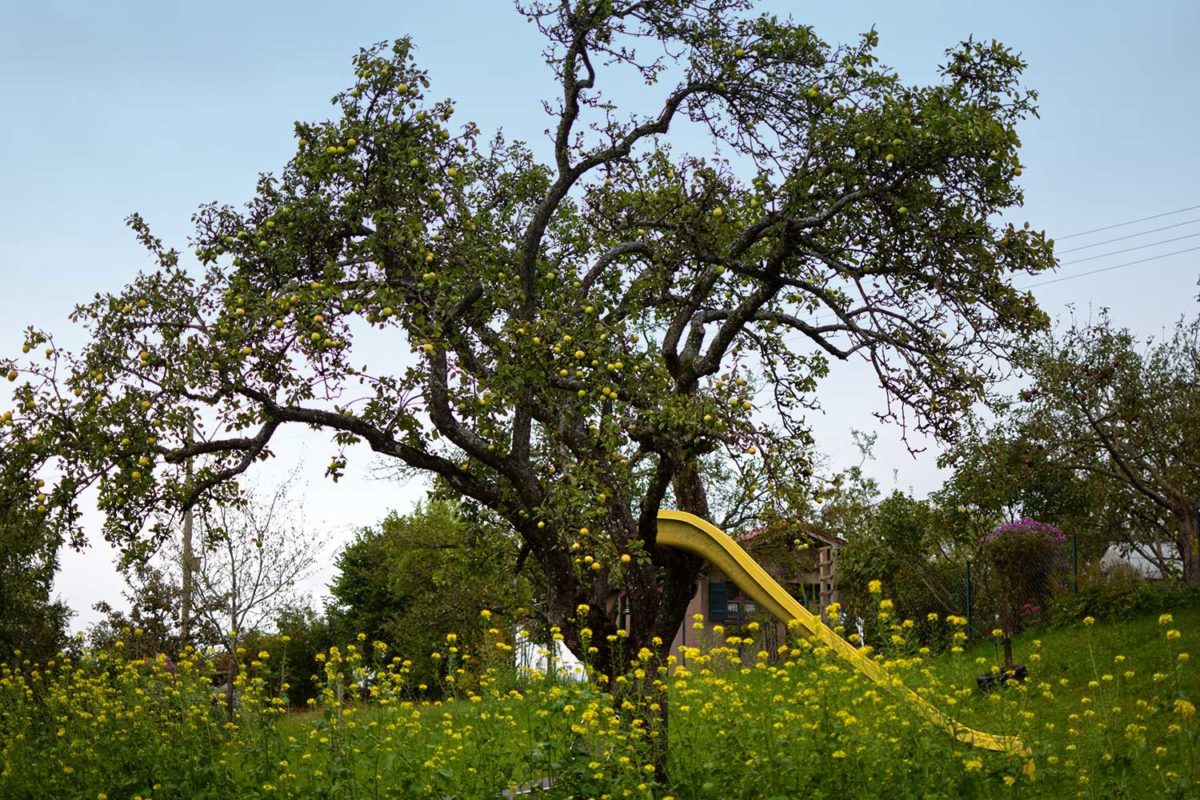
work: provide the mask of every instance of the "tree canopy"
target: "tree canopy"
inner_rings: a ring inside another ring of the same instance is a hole
[[[91,339],[79,353],[64,352],[44,330],[29,330],[25,347],[45,357],[0,363],[18,385],[0,437],[5,485],[22,496],[21,513],[80,539],[78,497],[95,485],[108,538],[127,547],[154,541],[146,525],[161,511],[224,501],[285,425],[319,428],[345,448],[356,442],[408,469],[429,474],[508,521],[547,577],[550,620],[564,626],[581,603],[593,610],[574,624],[611,632],[613,592],[629,597],[635,646],[672,638],[692,593],[699,562],[655,545],[657,511],[666,503],[707,516],[703,458],[718,453],[763,464],[771,486],[762,514],[793,514],[805,498],[801,468],[811,439],[803,420],[828,359],[865,358],[882,386],[882,417],[940,437],[953,437],[964,411],[982,398],[1013,345],[1046,325],[1030,294],[1014,288],[1010,277],[1053,267],[1052,243],[1035,229],[999,222],[1001,213],[1021,203],[1018,124],[1035,112],[1035,94],[1021,86],[1022,59],[999,43],[968,40],[950,50],[935,84],[912,85],[877,60],[874,31],[845,46],[826,43],[809,26],[753,12],[749,0],[534,0],[518,6],[546,38],[545,59],[555,79],[545,152],[457,120],[452,100],[436,99],[407,39],[365,49],[354,60],[354,84],[336,96],[331,120],[295,124],[296,153],[277,174],[264,174],[245,208],[211,204],[196,213],[192,250],[200,266],[155,238],[140,216],[129,220],[155,265],[119,292],[100,294],[74,312]],[[662,93],[652,110],[621,109],[607,90],[616,74],[632,71]],[[326,470],[334,480],[352,465],[347,450]],[[686,149],[688,129],[704,134],[698,151]],[[32,483],[42,473],[54,478],[42,494]]]
[[[1117,327],[1105,311],[1090,325],[1073,325],[1060,333],[1039,337],[1022,360],[1032,380],[1015,415],[1037,445],[1038,456],[1066,470],[1093,477],[1107,515],[1116,530],[1128,531],[1134,543],[1172,542],[1186,582],[1200,582],[1200,545],[1197,541],[1200,505],[1200,319],[1180,320],[1168,337],[1140,344],[1129,330]]]
[[[72,612],[62,601],[53,598],[53,580],[58,567],[58,543],[43,526],[21,527],[7,524],[4,513],[0,510],[0,609],[0,660],[12,661],[27,658],[37,661],[52,657],[67,643],[67,628]]]
[[[453,503],[433,499],[405,515],[390,514],[378,527],[365,529],[338,554],[335,563],[337,571],[329,587],[333,602],[328,615],[347,642],[361,631],[370,639],[388,642],[396,654],[413,659],[413,680],[434,686],[437,664],[428,662],[427,654],[443,645],[447,634],[455,634],[464,653],[478,658],[486,629],[496,626],[512,628],[532,617],[534,596],[529,577],[516,569],[519,543],[501,528],[467,521]],[[489,611],[489,619],[481,617],[481,610]]]

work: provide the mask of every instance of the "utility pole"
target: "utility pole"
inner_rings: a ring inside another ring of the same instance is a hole
[[[191,612],[193,573],[193,511],[190,507],[184,512],[182,536],[182,557],[180,645],[182,649],[190,643]],[[189,456],[186,462],[186,472],[187,484],[190,488],[192,473],[192,458]],[[189,419],[188,436],[188,445],[192,445],[194,427]]]

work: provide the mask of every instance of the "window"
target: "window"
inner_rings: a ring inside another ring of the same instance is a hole
[[[713,622],[724,622],[728,615],[727,585],[720,581],[709,581],[708,586],[708,621]]]

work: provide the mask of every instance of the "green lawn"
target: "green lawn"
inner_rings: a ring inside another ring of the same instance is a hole
[[[1182,651],[1200,660],[1200,607],[1173,610],[1171,625],[1160,625],[1158,612],[1127,620],[1070,625],[1025,632],[1014,639],[1014,661],[1028,667],[1030,688],[1046,682],[1053,687],[1053,700],[1042,698],[1036,701],[1042,713],[1051,715],[1052,721],[1063,722],[1069,714],[1077,711],[1083,698],[1117,690],[1124,696],[1141,697],[1169,694],[1169,688],[1193,699],[1200,695],[1200,664],[1180,664],[1176,655]],[[998,642],[977,642],[961,655],[946,654],[930,660],[930,668],[940,681],[961,688],[974,688],[976,676],[1004,662]],[[969,692],[960,705],[960,720],[973,726],[1005,726],[1007,707],[995,700],[1003,691],[995,693]],[[1166,641],[1166,631],[1174,629],[1180,632],[1179,640]],[[1089,687],[1089,681],[1100,681],[1100,687]],[[1155,673],[1166,678],[1154,680]]]

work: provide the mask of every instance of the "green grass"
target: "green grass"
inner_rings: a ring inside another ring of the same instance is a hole
[[[1098,680],[1105,691],[1118,687],[1123,695],[1137,697],[1177,694],[1193,698],[1200,696],[1200,668],[1181,668],[1176,655],[1181,651],[1200,659],[1200,607],[1172,610],[1173,624],[1161,626],[1158,613],[1086,626],[1081,623],[1025,632],[1014,639],[1014,662],[1027,666],[1031,687],[1044,682],[1053,685],[1054,701],[1044,699],[1038,703],[1041,712],[1060,724],[1079,707],[1083,697],[1096,697],[1097,690],[1087,684]],[[941,681],[964,689],[975,685],[975,677],[1004,662],[998,641],[976,642],[961,655],[946,654],[930,660],[931,671]],[[971,692],[958,708],[959,721],[975,726],[1004,726],[1012,721],[1003,716],[1009,709],[994,701],[1004,690],[997,693]],[[1178,630],[1182,637],[1169,643],[1164,636],[1168,629]],[[1114,687],[1102,678],[1111,674]],[[1155,674],[1167,677],[1155,682]]]

